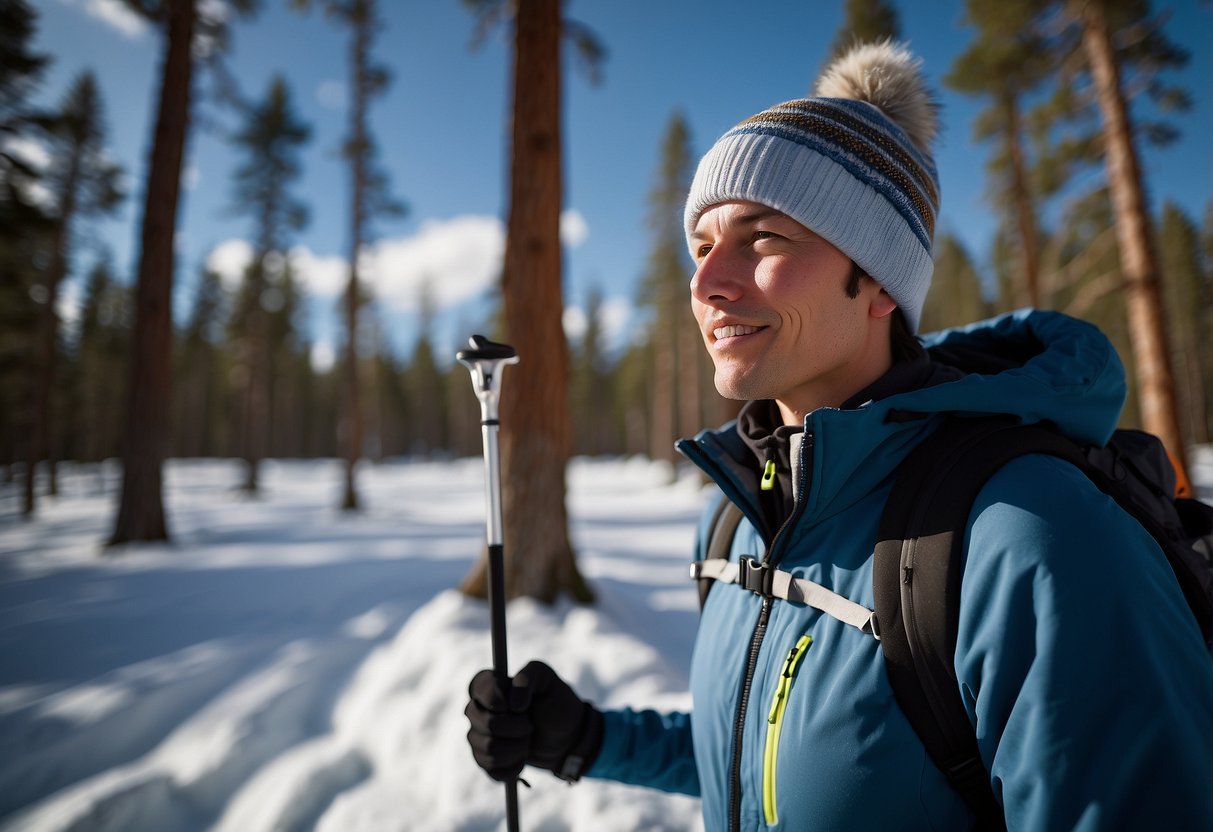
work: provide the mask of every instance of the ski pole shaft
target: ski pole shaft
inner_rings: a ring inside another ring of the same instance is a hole
[[[488,553],[488,564],[490,619],[490,631],[494,674],[503,687],[509,679],[506,639],[503,531],[502,525],[498,440],[498,424],[489,424],[486,419],[482,429],[486,477],[486,538]]]
[[[481,407],[486,497],[486,540],[488,552],[488,571],[491,643],[494,674],[503,690],[509,681],[506,635],[503,532],[498,435],[499,428],[498,409],[504,367],[518,362],[517,350],[507,345],[494,343],[479,335],[473,335],[469,340],[469,348],[458,352],[456,358],[471,371],[473,385]],[[517,779],[505,782],[507,832],[519,832]]]

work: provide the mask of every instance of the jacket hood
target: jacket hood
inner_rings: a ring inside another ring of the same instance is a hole
[[[965,327],[947,330],[924,337],[924,343],[933,360],[953,366],[969,374],[945,390],[945,409],[975,413],[1008,413],[1017,415],[1026,423],[1050,421],[1075,440],[1103,446],[1116,428],[1126,395],[1124,369],[1110,341],[1092,324],[1055,312],[1024,310]],[[917,393],[929,394],[931,389],[905,394],[903,407],[911,407]]]
[[[1050,421],[1077,441],[1104,445],[1116,427],[1126,392],[1123,367],[1108,339],[1095,326],[1057,312],[1023,310],[971,325],[922,337],[932,359],[966,373],[956,380],[895,395],[850,409],[822,408],[806,416],[806,448],[804,474],[808,488],[807,512],[811,515],[830,515],[882,485],[914,446],[950,412],[963,415],[1012,414],[1025,423]],[[752,502],[758,484],[752,456],[731,423],[718,430],[702,432],[692,440],[680,440],[678,449],[708,473],[753,522],[759,515]]]

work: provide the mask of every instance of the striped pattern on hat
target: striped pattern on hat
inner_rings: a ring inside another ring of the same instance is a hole
[[[939,204],[939,181],[929,150],[918,147],[907,132],[874,104],[849,98],[818,97],[785,102],[747,119],[724,134],[700,162],[688,198],[684,218],[688,239],[702,213],[713,205],[738,200],[756,202],[779,210],[829,241],[878,281],[902,309],[912,330],[916,331],[933,269],[932,244]],[[886,44],[861,47],[860,64],[870,56],[878,64],[867,72],[888,72],[888,58],[894,59],[896,72],[917,72],[918,62],[901,48]],[[856,52],[839,60],[856,63]]]

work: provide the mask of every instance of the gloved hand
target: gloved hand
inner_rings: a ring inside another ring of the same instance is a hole
[[[547,769],[568,782],[575,782],[596,757],[602,742],[603,720],[601,712],[583,700],[545,663],[533,661],[510,680],[508,688],[501,689],[492,670],[482,670],[474,676],[469,686],[470,701],[464,711],[471,725],[468,740],[477,763],[494,779],[505,782],[517,779],[525,763]]]

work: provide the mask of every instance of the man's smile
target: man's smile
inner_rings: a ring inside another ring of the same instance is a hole
[[[714,328],[712,331],[713,335],[717,342],[748,335],[758,332],[766,327],[743,325],[728,325]]]

